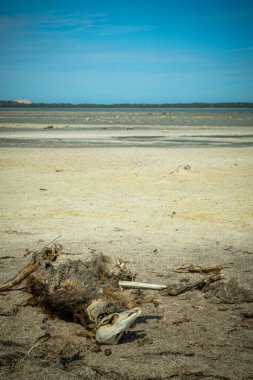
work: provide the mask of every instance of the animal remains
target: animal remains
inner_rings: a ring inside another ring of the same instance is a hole
[[[109,259],[103,255],[94,255],[90,261],[72,260],[68,260],[63,263],[56,263],[57,257],[62,253],[62,249],[60,245],[55,245],[51,248],[46,247],[40,252],[34,254],[30,263],[16,274],[13,279],[4,284],[0,285],[0,291],[7,290],[26,278],[26,290],[33,295],[26,304],[42,307],[44,311],[67,321],[71,321],[81,324],[85,329],[87,335],[91,337],[95,336],[97,342],[107,344],[116,344],[141,313],[140,304],[148,302],[155,302],[155,300],[141,298],[129,299],[119,287],[118,283],[118,275],[110,272],[108,268]],[[119,278],[124,278],[122,270],[120,271]],[[129,276],[129,271],[126,271],[126,275]]]
[[[198,266],[181,267],[174,269],[179,272],[196,272],[204,274],[212,273],[202,279],[191,284],[168,285],[146,284],[132,281],[137,276],[132,274],[123,260],[118,260],[117,265],[119,272],[115,273],[109,270],[109,258],[101,254],[93,255],[91,259],[86,261],[76,260],[57,260],[63,253],[61,245],[55,244],[51,247],[46,246],[39,252],[34,252],[31,261],[11,279],[5,283],[0,285],[0,291],[5,291],[26,280],[25,290],[33,296],[26,301],[26,305],[39,306],[47,313],[54,317],[58,317],[66,321],[78,323],[84,327],[86,336],[95,337],[98,343],[109,344],[116,344],[141,313],[141,305],[145,303],[158,304],[156,298],[145,298],[140,290],[133,298],[129,298],[122,288],[131,288],[160,290],[162,295],[171,296],[176,296],[186,291],[196,289],[202,289],[211,283],[222,278],[220,274],[221,266],[206,268]]]

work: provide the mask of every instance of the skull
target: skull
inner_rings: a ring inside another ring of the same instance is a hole
[[[141,313],[141,308],[136,307],[130,310],[118,313],[114,313],[107,316],[101,318],[97,326],[96,333],[96,339],[98,343],[107,344],[117,344],[122,336],[124,332],[126,332],[132,324],[137,318]]]

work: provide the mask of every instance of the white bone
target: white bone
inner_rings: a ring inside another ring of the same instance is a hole
[[[167,286],[165,285],[151,284],[147,283],[143,283],[131,281],[119,281],[118,285],[125,288],[142,289],[159,290],[167,288]]]

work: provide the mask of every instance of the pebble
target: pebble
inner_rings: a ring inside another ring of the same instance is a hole
[[[106,348],[104,351],[105,356],[110,356],[112,354],[112,350],[110,348]]]

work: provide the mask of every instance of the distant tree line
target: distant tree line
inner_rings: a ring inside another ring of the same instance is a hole
[[[109,104],[94,104],[82,103],[78,104],[64,103],[43,103],[21,104],[11,100],[0,100],[0,108],[253,108],[253,103],[247,102],[240,102],[206,103],[165,103],[161,104],[139,103],[131,103]]]

